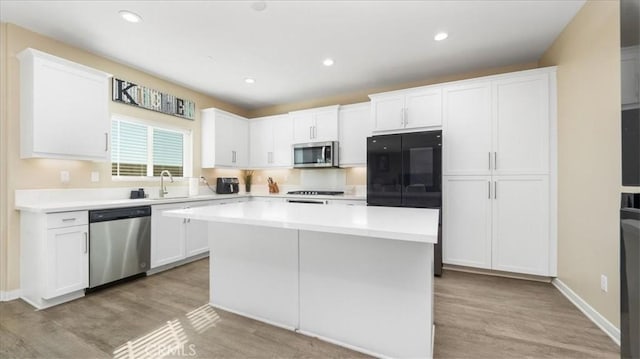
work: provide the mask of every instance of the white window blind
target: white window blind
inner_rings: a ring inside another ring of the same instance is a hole
[[[160,176],[161,171],[165,170],[169,170],[174,176],[181,177],[183,176],[183,155],[184,141],[182,133],[154,128],[153,131],[153,176]]]
[[[147,150],[148,146],[147,133],[147,126],[123,121],[114,120],[112,123],[111,141],[112,145],[111,151],[112,163],[112,176],[147,176]]]
[[[174,177],[185,177],[185,159],[186,133],[118,119],[112,119],[111,142],[112,176],[122,177],[129,176],[141,177],[148,176],[159,176],[163,170],[169,170]]]

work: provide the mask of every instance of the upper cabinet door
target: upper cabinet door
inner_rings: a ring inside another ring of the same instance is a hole
[[[106,161],[110,159],[110,131],[108,81],[111,75],[79,64],[32,49],[26,49],[18,55],[20,62],[21,92],[21,154],[22,158],[38,157]]]
[[[263,118],[261,119],[253,119],[249,120],[249,135],[250,139],[249,143],[250,153],[250,167],[267,167],[270,163],[270,154],[273,148],[273,122],[268,118]]]
[[[443,175],[487,175],[491,173],[491,158],[492,154],[491,137],[491,84],[487,82],[476,83],[446,87],[443,91],[444,108],[443,135]]]
[[[293,143],[323,142],[328,141],[338,141],[338,105],[291,112],[289,114],[293,123],[294,133]]]
[[[404,94],[395,94],[393,95],[387,95],[380,97],[373,97],[371,103],[372,109],[373,131],[386,131],[404,128]]]
[[[293,122],[294,134],[294,143],[305,143],[313,141],[313,130],[315,119],[313,113],[309,112],[293,112],[289,114],[292,122]]]
[[[442,89],[439,87],[408,92],[405,98],[405,128],[433,127],[442,125]]]
[[[233,151],[233,167],[243,168],[247,167],[249,163],[249,127],[248,120],[241,118],[235,118],[233,121],[233,136],[231,137],[233,142],[231,147]]]
[[[341,106],[339,113],[339,129],[340,137],[339,144],[340,148],[339,159],[340,166],[345,166],[366,165],[367,161],[367,137],[371,135],[370,127],[370,103],[362,103],[353,105]]]
[[[313,141],[315,142],[338,141],[338,106],[333,106],[330,108],[319,110],[314,114],[314,120]]]
[[[211,108],[202,110],[201,115],[202,126],[201,129],[202,140],[201,144],[202,154],[202,168],[223,167],[237,168],[248,166],[249,152],[249,125],[247,119],[217,109]]]
[[[494,108],[492,165],[494,174],[546,174],[549,170],[549,134],[550,122],[549,99],[549,75],[545,73],[501,80],[493,82],[493,104]]]
[[[282,167],[291,167],[292,163],[292,153],[293,127],[291,122],[291,118],[287,115],[279,115],[273,117],[272,121],[273,133],[273,146],[271,154],[271,166]]]

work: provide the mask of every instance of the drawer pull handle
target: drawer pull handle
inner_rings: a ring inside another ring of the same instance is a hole
[[[71,222],[76,220],[78,218],[66,218],[62,219],[62,222]]]

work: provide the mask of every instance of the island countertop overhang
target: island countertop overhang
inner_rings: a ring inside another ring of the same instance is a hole
[[[235,203],[165,211],[165,216],[207,221],[253,225],[280,228],[344,234],[432,244],[437,243],[438,235],[439,209],[381,207],[336,205],[324,205],[289,203],[263,202],[251,202]]]

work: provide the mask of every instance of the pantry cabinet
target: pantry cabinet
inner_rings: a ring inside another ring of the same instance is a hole
[[[550,242],[549,184],[547,176],[505,176],[492,179],[490,176],[444,176],[443,181],[443,261],[448,264],[552,277],[553,273],[550,263],[552,256]]]
[[[20,252],[21,280],[21,298],[38,309],[46,308],[84,295],[84,290],[89,284],[89,274],[88,211],[74,211],[55,213],[22,212],[20,217],[21,225]]]
[[[448,264],[544,276],[554,276],[557,240],[552,223],[555,205],[554,190],[556,175],[552,160],[555,156],[555,68],[546,68],[453,83],[445,86],[443,92],[443,261]]]
[[[321,142],[332,141],[338,141],[338,113],[339,105],[319,108],[290,112],[289,115],[293,124],[293,143]]]
[[[444,88],[443,159],[443,171],[444,175],[511,174],[545,174],[549,172],[550,124],[550,74],[545,71],[509,76],[491,81],[455,84]]]
[[[110,74],[33,49],[28,48],[16,55],[20,62],[20,142],[22,158],[52,158],[103,161],[110,161],[109,83]]]
[[[452,177],[444,176],[443,181],[443,205],[442,212],[443,254],[443,263],[480,268],[491,269],[492,216],[491,205],[491,182],[489,176],[468,176]]]
[[[406,130],[428,129],[429,127],[438,128],[442,123],[442,90],[440,86],[429,86],[385,93],[370,95],[371,101],[371,110],[372,132],[406,132]]]
[[[218,109],[211,108],[202,110],[201,116],[202,126],[202,168],[209,168],[217,167],[230,168],[242,168],[247,167],[249,158],[249,145],[248,141],[249,131],[249,125],[247,119]]]
[[[549,185],[547,176],[502,176],[494,179],[493,183],[492,214],[492,269],[513,272],[547,276],[551,275],[550,262],[551,255],[550,251],[549,200]]]
[[[449,86],[444,89],[444,110],[443,137],[443,175],[460,175],[464,174],[487,175],[491,172],[492,151],[491,134],[491,82],[479,82],[470,84],[466,83]]]
[[[248,165],[252,168],[291,167],[291,149],[293,129],[289,115],[278,115],[253,119],[249,120],[250,160]]]
[[[371,136],[370,123],[370,102],[341,106],[339,112],[339,144],[340,148],[339,157],[339,164],[341,167],[354,166],[366,166],[367,156],[367,137]]]

